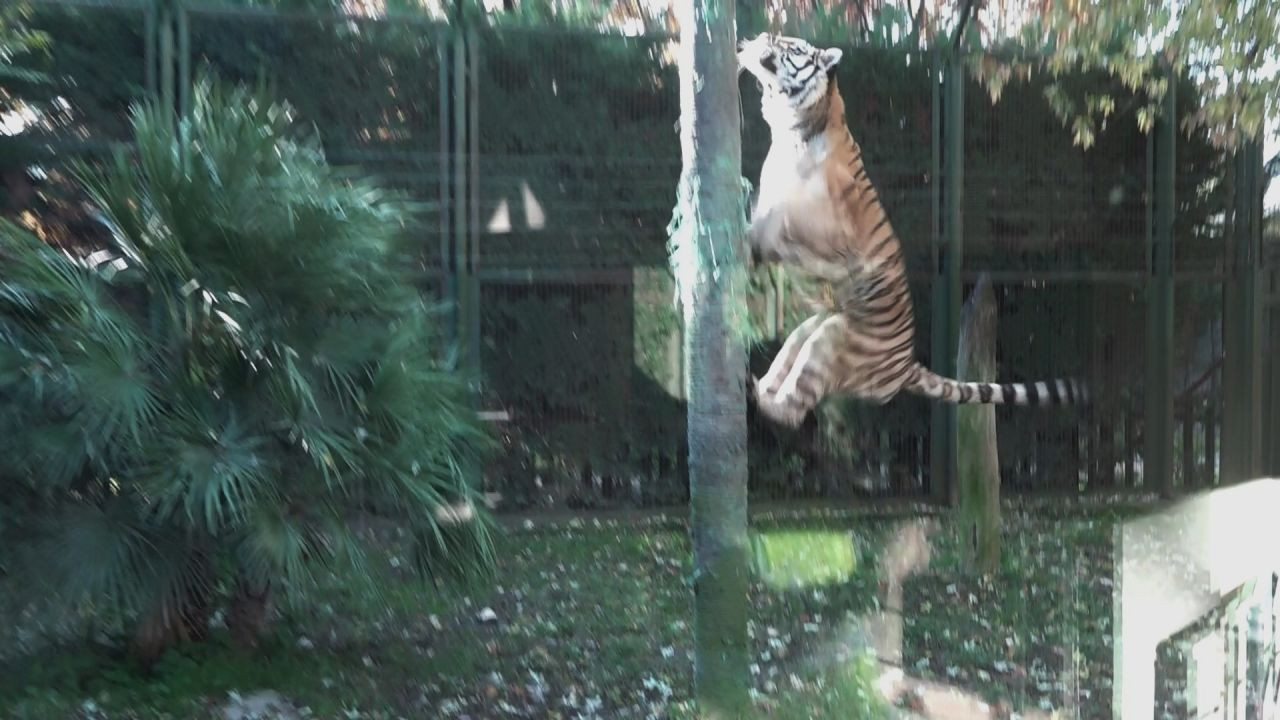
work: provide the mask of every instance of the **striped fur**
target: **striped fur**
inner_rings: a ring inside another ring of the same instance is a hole
[[[764,262],[782,262],[805,273],[822,288],[812,302],[816,313],[792,332],[764,377],[753,384],[758,409],[777,422],[795,427],[828,394],[846,394],[876,403],[886,403],[902,390],[949,403],[1040,404],[1086,402],[1086,389],[1077,381],[1063,380],[1025,384],[968,383],[942,377],[922,366],[915,358],[913,307],[900,243],[863,165],[860,149],[847,128],[843,99],[834,81],[834,69],[841,57],[840,49],[819,49],[800,39],[763,35],[741,44],[738,55],[740,67],[752,73],[762,87],[762,114],[772,129],[772,144],[764,164],[747,237],[753,256]]]

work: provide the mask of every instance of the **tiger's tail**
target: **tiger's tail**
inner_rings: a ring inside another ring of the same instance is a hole
[[[964,382],[941,376],[921,366],[903,386],[903,390],[939,401],[956,404],[1064,405],[1073,404],[1087,404],[1089,400],[1088,388],[1084,383],[1073,379],[1062,379],[1029,383],[998,383]]]

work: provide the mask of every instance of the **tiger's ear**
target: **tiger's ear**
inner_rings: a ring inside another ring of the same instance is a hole
[[[843,53],[840,48],[829,48],[822,51],[819,58],[819,62],[820,66],[823,71],[830,71],[837,65],[842,57]]]

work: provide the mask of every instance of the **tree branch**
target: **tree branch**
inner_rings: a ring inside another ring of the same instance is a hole
[[[974,0],[964,0],[964,5],[962,6],[959,21],[952,39],[953,51],[958,53],[965,29],[973,10]]]

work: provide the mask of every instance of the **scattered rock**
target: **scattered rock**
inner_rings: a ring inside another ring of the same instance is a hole
[[[223,720],[301,720],[302,716],[296,707],[279,693],[272,690],[262,690],[246,695],[231,693],[229,703],[222,708],[220,714]]]

